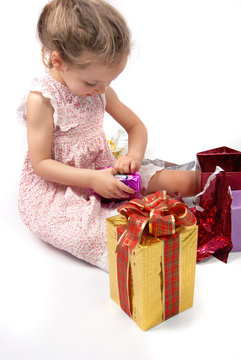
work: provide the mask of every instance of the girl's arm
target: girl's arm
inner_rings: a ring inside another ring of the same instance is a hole
[[[101,195],[107,198],[114,197],[118,198],[127,197],[127,193],[133,193],[132,189],[122,183],[113,176],[117,172],[113,169],[95,170],[75,168],[52,159],[51,156],[51,148],[53,132],[53,109],[50,103],[50,100],[43,97],[41,93],[35,92],[30,92],[27,102],[27,124],[28,146],[30,157],[30,161],[34,171],[39,176],[50,181],[65,185],[70,185],[85,188],[91,188]]]
[[[30,92],[27,101],[27,124],[28,146],[30,157],[30,161],[34,171],[39,176],[50,181],[65,185],[71,185],[84,187],[88,187],[92,174],[92,170],[79,169],[66,165],[52,159],[51,158],[51,149],[53,130],[53,109],[50,103],[49,99],[44,98],[40,93],[34,92]]]
[[[125,173],[132,173],[140,168],[144,155],[146,149],[147,141],[147,130],[145,126],[136,114],[120,101],[113,89],[109,86],[106,92],[106,111],[127,131],[128,135],[128,154],[125,156],[118,159],[115,164],[115,168],[118,172]]]

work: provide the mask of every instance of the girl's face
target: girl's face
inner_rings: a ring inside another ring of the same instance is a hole
[[[119,63],[111,66],[96,64],[90,65],[84,69],[80,69],[75,67],[70,67],[63,63],[59,69],[53,63],[54,67],[52,73],[53,77],[54,77],[64,85],[68,87],[72,94],[76,96],[86,97],[95,95],[105,93],[106,89],[110,84],[124,69],[126,65],[127,61],[127,57],[124,57]]]

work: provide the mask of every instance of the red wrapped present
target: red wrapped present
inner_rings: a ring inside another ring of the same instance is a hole
[[[226,177],[229,184],[232,190],[241,190],[241,152],[230,148],[225,146],[220,147],[197,153],[197,168],[201,173],[201,189],[203,189],[209,177],[215,170],[216,166],[220,166],[226,173]]]
[[[198,235],[197,262],[213,255],[220,260],[226,263],[228,259],[228,255],[232,248],[231,229],[231,206],[232,200],[230,188],[226,178],[226,173],[221,168],[217,167],[214,173],[210,175],[207,182],[204,187],[204,190],[193,198],[193,201],[198,205],[190,210],[195,214],[197,220],[197,224],[199,228]]]

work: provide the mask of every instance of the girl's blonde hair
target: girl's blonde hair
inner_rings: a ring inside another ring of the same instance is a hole
[[[53,67],[51,60],[51,55],[53,51],[57,51],[64,62],[72,66],[76,66],[82,68],[90,65],[90,58],[94,55],[103,65],[111,65],[117,63],[125,55],[129,55],[130,51],[130,32],[124,19],[117,10],[103,0],[53,0],[46,4],[40,16],[37,27],[39,38],[42,44],[42,52],[44,64],[49,68]]]

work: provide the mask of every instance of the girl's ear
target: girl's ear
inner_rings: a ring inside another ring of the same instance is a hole
[[[51,61],[53,66],[56,70],[61,71],[63,68],[63,62],[62,58],[61,58],[59,53],[57,51],[53,51],[51,55]]]

